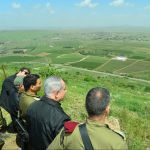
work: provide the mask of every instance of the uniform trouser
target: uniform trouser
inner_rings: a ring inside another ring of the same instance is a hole
[[[0,130],[2,130],[5,125],[6,127],[6,123],[4,118],[3,117],[2,112],[0,107]],[[5,142],[3,142],[5,141],[1,139],[1,138],[0,136],[0,150],[1,150]]]
[[[3,146],[5,143],[0,137],[0,150],[1,150]]]
[[[2,114],[2,111],[0,106],[0,130],[2,130],[4,126],[5,128],[6,126],[6,122]]]

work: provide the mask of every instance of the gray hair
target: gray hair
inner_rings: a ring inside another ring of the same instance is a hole
[[[50,76],[52,77],[49,77],[45,80],[44,85],[44,91],[46,96],[52,95],[50,94],[54,91],[56,91],[56,92],[61,90],[63,87],[61,81],[63,80],[59,77],[55,76]]]

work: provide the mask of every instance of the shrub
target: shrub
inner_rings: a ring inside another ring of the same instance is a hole
[[[93,81],[91,82],[96,82],[96,79],[91,76],[87,76],[84,78],[84,81],[89,82]]]

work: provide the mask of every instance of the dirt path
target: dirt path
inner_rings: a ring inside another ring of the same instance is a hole
[[[100,69],[109,63],[112,59],[109,59],[109,60],[105,62],[105,63],[101,65],[96,68],[95,69],[95,70],[99,70]]]
[[[150,83],[150,81],[142,79],[127,77],[128,76],[123,76],[114,74],[102,72],[91,70],[86,69],[82,68],[73,67],[69,66],[65,66],[61,65],[63,68],[74,69],[86,72],[96,73],[97,74],[110,76],[114,77],[125,78],[131,80],[140,81],[141,82]]]
[[[76,63],[83,61],[89,57],[90,56],[87,56],[83,58],[78,61],[70,62],[65,63],[64,65],[68,65]]]
[[[60,64],[52,64],[52,66],[56,66],[57,68],[57,66],[62,68],[75,69],[81,71],[94,73],[102,75],[113,76],[114,77],[125,78],[131,80],[133,80],[141,82],[150,83],[150,81],[142,79],[127,77],[128,76],[123,76],[110,73],[100,72],[101,71],[90,70],[82,68],[73,67],[71,66],[67,66]],[[37,63],[44,65],[47,65],[48,67],[48,63],[33,62],[27,62],[29,63],[33,64],[31,63],[35,64],[34,63],[38,64]],[[15,64],[20,63],[25,63],[23,62],[13,62],[14,64],[17,63]]]

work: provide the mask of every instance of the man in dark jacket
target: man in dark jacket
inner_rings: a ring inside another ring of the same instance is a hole
[[[25,75],[30,74],[30,70],[27,68],[24,67],[20,69],[19,72],[6,78],[3,83],[2,86],[2,88],[0,98],[0,106],[3,107],[7,112],[9,108],[9,98],[11,91],[15,89],[14,81],[17,76],[27,76]]]
[[[65,83],[61,78],[52,76],[54,77],[51,77],[47,78],[44,84],[44,88],[45,96],[42,97],[40,101],[37,101],[31,104],[27,111],[27,119],[29,132],[29,136],[32,148],[38,150],[45,150],[62,128],[65,122],[70,120],[70,118],[63,110],[59,102],[64,98],[66,91]]]
[[[11,90],[9,100],[9,109],[11,110],[7,111],[10,113],[12,121],[15,122],[13,121],[20,116],[18,116],[19,114],[19,102],[21,93],[25,90],[24,89],[23,82],[24,76],[17,76],[14,81],[15,88]]]
[[[10,108],[11,110],[10,105],[10,95],[11,95],[14,90],[15,92],[16,87],[15,89],[14,81],[17,76],[27,76],[25,75],[30,74],[30,70],[27,68],[24,67],[20,69],[19,72],[6,78],[3,83],[2,86],[2,88],[0,96],[0,112],[1,112],[1,108],[2,107],[7,111],[9,112]],[[1,113],[0,114],[0,125],[1,127],[0,128],[4,128],[2,127],[5,126],[5,121],[3,121],[4,119],[2,115],[2,113]]]

